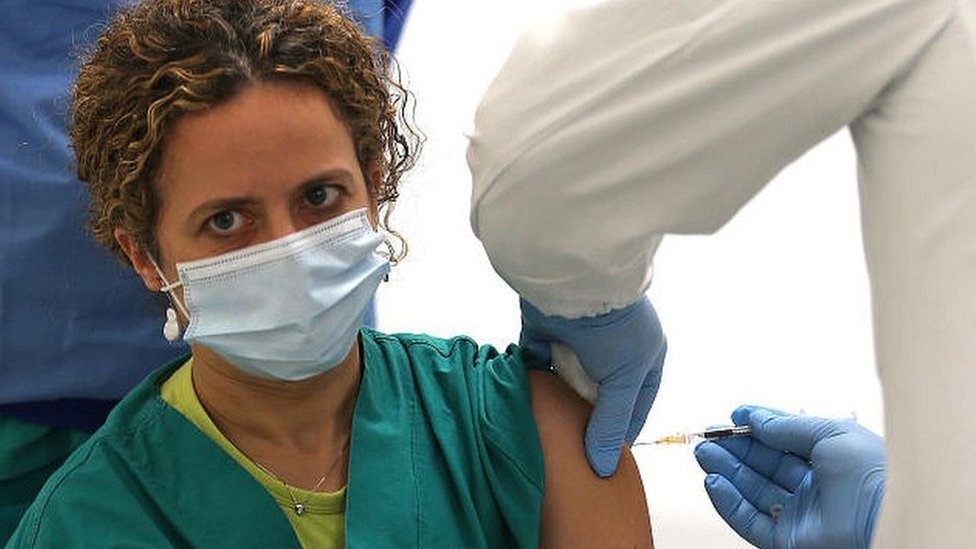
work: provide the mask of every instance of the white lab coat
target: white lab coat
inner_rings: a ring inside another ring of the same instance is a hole
[[[471,221],[496,270],[517,292],[547,313],[573,317],[595,314],[631,303],[647,290],[655,248],[666,233],[710,233],[721,227],[782,168],[839,128],[849,126],[858,154],[864,243],[871,282],[878,366],[885,397],[889,484],[874,548],[962,548],[976,545],[976,272],[976,0],[613,0],[572,12],[523,36],[480,104],[468,154],[474,180]]]

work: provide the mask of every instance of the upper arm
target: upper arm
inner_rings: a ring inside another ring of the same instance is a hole
[[[585,456],[583,439],[591,407],[573,392],[560,380],[549,372],[533,371],[529,373],[533,409],[543,450],[545,466],[545,487],[541,523],[541,546],[582,548],[653,547],[647,505],[638,469],[628,448],[623,449],[617,472],[608,479],[599,478],[591,469]]]

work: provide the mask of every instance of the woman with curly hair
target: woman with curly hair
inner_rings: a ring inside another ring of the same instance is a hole
[[[71,134],[79,177],[92,188],[91,226],[96,239],[132,267],[151,291],[166,293],[170,303],[163,330],[167,339],[185,338],[193,353],[156,370],[114,410],[107,423],[52,476],[11,539],[10,547],[535,547],[648,547],[652,544],[645,500],[635,462],[626,450],[617,475],[601,480],[590,471],[582,447],[588,407],[541,364],[516,346],[501,353],[462,337],[446,340],[420,335],[390,335],[359,328],[367,303],[404,247],[382,243],[399,237],[387,225],[401,175],[412,165],[419,141],[405,121],[409,96],[390,74],[387,56],[335,7],[310,0],[148,0],[123,10],[108,26],[83,65],[74,94]]]

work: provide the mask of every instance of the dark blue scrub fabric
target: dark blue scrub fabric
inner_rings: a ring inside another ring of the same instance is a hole
[[[185,353],[181,346],[169,346],[160,335],[161,305],[139,280],[98,247],[84,229],[87,195],[84,185],[75,179],[72,158],[65,132],[68,89],[75,72],[75,55],[98,34],[98,27],[121,1],[91,0],[6,0],[0,10],[0,402],[3,413],[54,425],[91,429],[102,420],[108,404],[118,399],[148,373],[147,365]],[[25,404],[40,401],[51,402],[49,411],[41,404]]]
[[[0,4],[0,414],[47,425],[92,431],[101,424],[109,408],[148,373],[150,366],[163,363],[188,351],[183,344],[168,344],[161,335],[166,301],[162,296],[150,294],[135,275],[99,247],[84,230],[88,196],[84,185],[76,180],[65,128],[68,108],[68,89],[76,71],[76,55],[98,36],[101,26],[124,0],[3,0]],[[361,15],[364,26],[392,46],[396,44],[410,1],[396,0],[350,0],[347,5]]]
[[[360,22],[368,33],[377,37],[381,37],[388,50],[394,51],[398,45],[412,0],[360,0],[356,1],[349,1],[349,5],[359,14]]]

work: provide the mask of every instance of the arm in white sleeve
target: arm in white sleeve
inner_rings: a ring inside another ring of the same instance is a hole
[[[602,312],[634,301],[646,290],[652,256],[663,234],[711,232],[720,227],[779,170],[833,131],[850,124],[858,152],[866,255],[871,279],[878,365],[885,396],[890,481],[874,544],[875,548],[970,547],[976,534],[976,425],[971,402],[976,380],[976,147],[976,3],[972,0],[717,0],[659,2],[614,0],[572,14],[523,38],[480,105],[468,158],[474,177],[472,224],[498,272],[515,290],[545,313],[574,317]]]
[[[878,369],[884,391],[889,482],[873,546],[878,548],[973,547],[976,542],[976,418],[973,406],[973,390],[976,385],[976,139],[976,1],[955,0],[955,15],[904,78],[894,83],[851,128],[858,154],[864,239],[872,290]]]
[[[573,317],[597,314],[635,302],[649,286],[651,260],[662,234],[714,232],[782,168],[807,149],[860,115],[886,86],[901,75],[946,23],[948,0],[677,0],[673,1],[611,0],[567,15],[522,37],[480,104],[467,158],[474,176],[471,221],[496,270],[522,296],[545,313]]]

